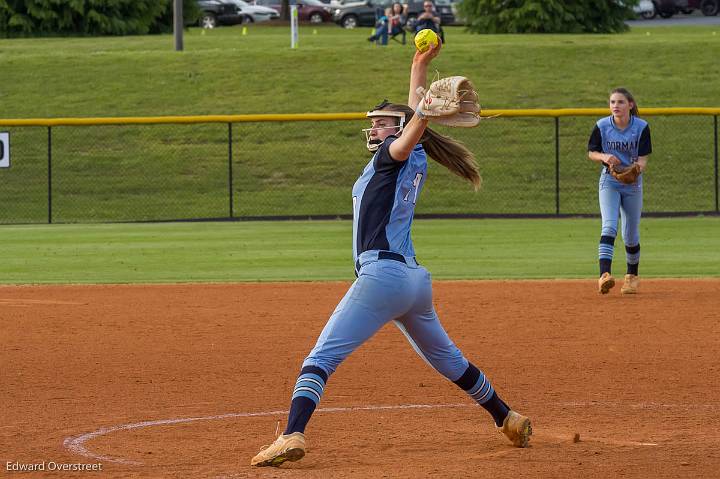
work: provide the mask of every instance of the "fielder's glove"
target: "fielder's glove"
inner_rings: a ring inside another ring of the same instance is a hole
[[[614,165],[610,166],[610,174],[619,181],[625,184],[631,184],[636,182],[641,173],[641,169],[639,163],[633,163],[631,166],[625,167],[618,165]]]
[[[420,117],[444,125],[456,127],[474,127],[480,122],[480,107],[477,93],[472,83],[467,78],[460,76],[453,76],[434,81],[426,92],[421,86],[417,92],[423,96],[416,108],[416,114]]]

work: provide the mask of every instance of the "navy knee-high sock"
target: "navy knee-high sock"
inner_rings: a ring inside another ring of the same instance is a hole
[[[304,433],[305,428],[318,404],[323,394],[325,385],[328,379],[327,373],[320,368],[313,366],[306,366],[301,369],[293,392],[287,425],[284,434],[288,434],[296,432]]]
[[[477,402],[491,414],[495,422],[496,426],[501,427],[510,410],[509,406],[501,400],[494,390],[489,381],[483,373],[470,362],[467,369],[459,379],[453,382],[465,391]]]
[[[600,276],[606,272],[611,274],[611,268],[612,260],[608,259],[599,259]]]
[[[607,273],[611,273],[611,267],[614,250],[615,237],[611,236],[603,235],[600,239],[598,251],[599,251],[599,262],[600,276],[607,272]]]
[[[639,262],[640,256],[640,244],[633,246],[626,246],[627,266],[627,274],[638,275]]]

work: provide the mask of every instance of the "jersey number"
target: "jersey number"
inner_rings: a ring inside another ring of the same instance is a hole
[[[417,173],[414,179],[412,184],[413,188],[408,191],[404,197],[404,201],[408,201],[410,196],[411,192],[414,191],[413,200],[412,199],[413,204],[416,204],[418,193],[419,188],[418,187],[424,174],[420,173]]]

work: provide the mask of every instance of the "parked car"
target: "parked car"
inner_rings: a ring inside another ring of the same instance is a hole
[[[319,23],[328,22],[332,21],[332,7],[323,3],[319,0],[297,0],[296,3],[298,11],[298,21],[302,22]],[[274,9],[280,14],[282,7],[282,0],[255,0],[255,5],[269,7]]]
[[[450,0],[434,0],[435,10],[439,15],[441,19],[441,25],[451,25],[455,24],[455,17]],[[415,30],[415,24],[417,20],[417,16],[423,12],[423,5],[424,1],[411,1],[407,3],[408,5],[408,14],[407,26],[408,30],[413,31]]]
[[[372,1],[368,0],[361,2],[347,3],[335,9],[333,16],[334,22],[345,28],[351,29],[362,26],[375,26],[378,9],[383,10],[391,5],[392,0],[378,0]]]
[[[698,9],[706,16],[712,16],[717,15],[720,8],[720,0],[652,0],[658,14],[663,18],[669,18],[678,13],[682,13],[689,14]]]
[[[704,16],[716,16],[720,11],[720,0],[702,0],[700,3],[700,9]]]
[[[465,24],[464,20],[460,17],[458,10],[458,6],[461,0],[434,0],[435,5],[441,15],[443,25],[463,25]],[[448,15],[445,9],[447,6],[449,9],[450,15]],[[445,13],[443,16],[443,11]]]
[[[280,14],[275,9],[268,7],[249,4],[243,0],[229,0],[236,4],[241,9],[243,16],[243,23],[252,23],[278,19]]]
[[[361,4],[365,2],[365,0],[330,0],[329,5],[336,7],[334,8],[339,8],[345,6],[349,6],[355,4]],[[324,3],[328,2],[325,0]]]
[[[653,19],[657,14],[654,3],[650,0],[640,0],[637,5],[633,7],[634,12],[640,16],[645,19]]]
[[[374,26],[375,24],[378,12],[382,12],[393,4],[395,0],[366,0],[361,2],[348,3],[336,9],[334,13],[334,21],[341,26],[345,28],[354,28],[362,26]],[[407,6],[407,21],[406,28],[411,31],[414,31],[414,26],[418,15],[423,12],[423,1],[413,0],[405,3]],[[447,2],[443,1],[443,3],[435,2],[435,9],[440,15],[442,25],[451,25],[455,23],[455,19],[451,5]]]
[[[198,22],[199,26],[206,28],[214,28],[219,25],[234,25],[242,23],[244,15],[239,6],[231,0],[197,0],[198,6],[202,13]]]

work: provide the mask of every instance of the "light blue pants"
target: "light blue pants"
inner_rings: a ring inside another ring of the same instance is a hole
[[[607,236],[616,237],[618,230],[618,214],[622,221],[622,237],[626,247],[633,247],[640,244],[640,223],[643,199],[643,193],[642,184],[625,185],[618,182],[608,175],[602,174],[599,185],[599,201],[602,220],[602,229],[601,236]],[[612,259],[612,249],[600,253],[600,259]],[[628,257],[628,262],[635,264],[639,261],[639,252],[636,259]]]
[[[336,308],[309,355],[302,365],[320,367],[329,375],[357,348],[370,338],[389,321],[393,321],[404,334],[418,354],[439,372],[452,381],[459,379],[468,368],[468,361],[450,339],[440,322],[432,304],[431,276],[425,268],[418,265],[413,258],[406,257],[407,264],[388,259],[377,260],[377,252],[364,252],[360,258],[361,269],[358,277]]]

